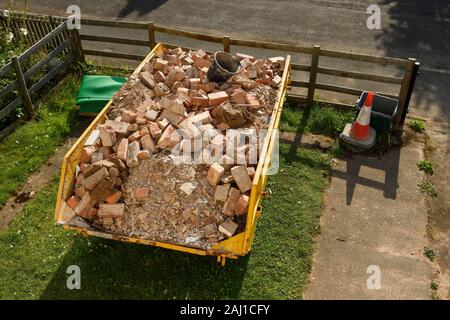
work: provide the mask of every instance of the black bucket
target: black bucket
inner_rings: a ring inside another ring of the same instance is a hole
[[[214,54],[213,62],[209,68],[207,74],[209,81],[219,82],[225,82],[231,77],[237,73],[240,69],[240,63],[236,60],[229,54],[223,51],[219,51]]]

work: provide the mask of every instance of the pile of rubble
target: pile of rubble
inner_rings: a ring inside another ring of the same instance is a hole
[[[144,65],[141,71],[130,78],[114,97],[105,122],[97,127],[88,138],[80,156],[74,193],[65,203],[77,215],[85,219],[95,228],[123,235],[206,248],[244,230],[252,182],[258,161],[249,161],[253,145],[247,142],[233,150],[231,155],[225,151],[240,133],[234,129],[252,130],[266,128],[275,103],[284,66],[284,58],[256,59],[248,55],[238,54],[234,57],[240,61],[241,70],[225,83],[210,82],[205,76],[214,58],[202,50],[186,52],[180,48],[166,49]]]

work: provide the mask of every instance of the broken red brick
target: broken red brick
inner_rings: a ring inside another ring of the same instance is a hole
[[[246,169],[244,166],[236,166],[231,169],[231,173],[235,180],[237,185],[243,194],[244,193],[248,191],[252,188],[252,182]]]
[[[114,130],[110,127],[106,125],[99,125],[98,127],[100,131],[100,139],[102,143],[103,146],[109,147],[113,146],[116,142],[116,135]]]
[[[134,195],[136,199],[143,199],[149,196],[149,193],[150,191],[148,187],[140,187],[136,189]]]
[[[139,73],[139,76],[141,80],[148,88],[153,89],[156,84],[154,79],[151,73],[146,71],[145,71]]]
[[[128,152],[128,146],[129,142],[128,139],[124,138],[123,138],[119,144],[118,147],[117,152],[117,156],[120,160],[125,161],[126,161]]]
[[[220,180],[223,175],[225,170],[224,169],[220,164],[216,163],[215,163],[211,165],[208,171],[207,178],[210,184],[214,186],[216,186]]]
[[[75,209],[77,207],[80,200],[80,198],[78,196],[74,195],[72,196],[68,199],[66,203],[70,208]]]
[[[126,163],[128,167],[134,167],[138,165],[138,161],[137,156],[140,150],[140,145],[139,141],[134,141],[128,145],[128,150]],[[149,135],[145,136],[146,137]]]
[[[217,106],[226,101],[228,101],[229,97],[227,93],[224,91],[217,91],[219,92],[215,92],[208,94],[209,104],[209,106]]]
[[[162,148],[172,148],[176,146],[182,139],[182,138],[176,131],[175,127],[171,126],[173,125],[168,125],[164,131],[162,135],[158,141],[158,146]]]
[[[123,203],[117,203],[115,204],[101,204],[99,205],[98,216],[102,218],[124,218],[125,216],[125,204]]]
[[[214,196],[215,201],[219,202],[218,203],[223,205],[227,199],[231,184],[224,184],[222,185],[217,185]]]
[[[157,140],[161,137],[162,131],[160,127],[157,123],[153,122],[149,122],[147,125],[147,127],[153,139]],[[165,128],[164,126],[163,130]]]
[[[157,118],[159,114],[158,112],[152,109],[148,111],[145,114],[145,118],[150,121],[155,121]]]
[[[82,184],[87,190],[91,190],[95,188],[99,183],[102,180],[108,176],[108,172],[106,168],[104,167],[103,167],[97,171],[93,174],[87,178],[83,180]]]
[[[137,156],[139,160],[145,160],[150,159],[150,151],[148,150],[143,150],[139,151],[139,152]]]
[[[106,198],[105,201],[110,204],[114,204],[118,202],[122,196],[122,192],[118,191],[116,191],[111,195]]]
[[[248,208],[249,200],[249,196],[245,195],[241,195],[239,199],[236,204],[235,208],[235,212],[237,215],[241,215],[247,212]]]
[[[238,225],[233,221],[231,217],[227,219],[218,227],[219,231],[228,237],[232,237],[235,233],[237,231]]]
[[[140,133],[141,132],[137,131],[135,132],[128,137],[128,141],[131,142],[133,142],[140,139],[141,135],[140,137]]]
[[[153,140],[150,136],[151,135],[144,135],[146,136],[142,137],[140,141],[142,145],[143,149],[148,150],[148,151],[153,153],[153,152],[155,149],[155,144]],[[139,154],[138,155],[139,157]]]
[[[80,163],[90,163],[92,158],[92,154],[95,150],[95,147],[91,146],[90,147],[86,147],[82,150],[80,158]]]
[[[123,122],[130,123],[130,124],[135,123],[137,116],[138,115],[134,112],[130,110],[126,110],[122,112],[121,119]]]

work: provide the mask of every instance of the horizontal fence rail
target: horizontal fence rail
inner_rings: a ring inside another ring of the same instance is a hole
[[[290,87],[307,89],[307,95],[289,93],[288,98],[297,101],[303,101],[308,104],[318,101],[315,97],[316,90],[325,91],[354,96],[360,96],[364,90],[360,88],[354,88],[317,81],[318,74],[330,77],[368,81],[376,83],[393,85],[399,88],[398,94],[391,94],[379,92],[379,94],[398,99],[400,114],[406,113],[418,68],[420,64],[413,59],[403,59],[339,51],[324,49],[319,46],[303,46],[293,43],[278,43],[241,39],[204,33],[193,32],[144,22],[113,21],[94,19],[82,19],[80,24],[92,26],[147,30],[148,39],[132,39],[109,36],[101,36],[97,34],[76,34],[79,54],[84,60],[84,55],[140,61],[146,56],[127,52],[123,52],[83,49],[82,42],[86,41],[146,47],[153,48],[156,44],[156,33],[160,33],[213,43],[222,44],[224,51],[230,52],[232,46],[237,46],[288,52],[310,56],[310,64],[292,64],[292,70],[309,73],[309,78],[306,82],[295,78],[290,81]],[[321,57],[336,59],[340,61],[347,61],[399,67],[403,74],[401,77],[390,75],[374,74],[370,72],[359,72],[321,66]],[[355,106],[337,101],[319,101],[340,108],[352,108]],[[65,18],[59,17],[50,17],[57,22],[63,22]],[[31,14],[27,15],[42,20],[42,16]],[[164,43],[167,47],[176,47],[179,45]],[[44,27],[41,22],[40,27]]]
[[[9,83],[4,87],[0,89],[0,99],[4,99],[9,94],[18,89],[20,95],[11,101],[7,102],[7,105],[0,105],[0,120],[4,119],[19,106],[24,105],[26,118],[32,118],[35,110],[31,99],[31,96],[39,91],[61,72],[65,71],[75,60],[80,58],[79,53],[79,47],[74,30],[68,30],[66,21],[63,19],[54,19],[50,16],[46,18],[34,15],[15,14],[13,13],[7,16],[0,15],[0,26],[13,33],[15,38],[25,42],[30,47],[18,56],[13,58],[12,60],[0,69],[0,76],[5,76],[13,71],[17,78]],[[35,63],[24,70],[25,63],[43,49],[45,49],[45,55]],[[0,132],[0,140],[10,133],[17,125],[15,121]],[[25,35],[20,29],[25,27],[28,32]],[[55,67],[52,65],[51,61],[58,61]],[[39,72],[43,72],[43,75],[35,79]],[[43,69],[50,66],[51,64],[51,69]]]

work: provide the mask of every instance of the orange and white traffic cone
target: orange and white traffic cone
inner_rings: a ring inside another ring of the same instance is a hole
[[[372,108],[373,98],[373,92],[368,92],[367,96],[355,122],[353,124],[351,128],[350,133],[351,137],[356,140],[366,140],[369,136],[370,120]]]
[[[356,120],[352,123],[347,123],[343,131],[340,135],[341,140],[347,144],[351,149],[357,152],[361,152],[369,149],[374,146],[375,142],[376,132],[373,128],[370,127],[370,120],[372,108],[373,98],[373,92],[368,92],[367,96],[361,109],[358,115]]]

